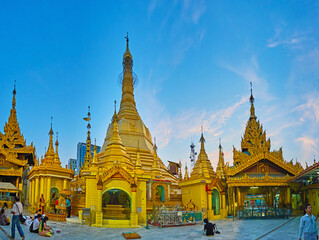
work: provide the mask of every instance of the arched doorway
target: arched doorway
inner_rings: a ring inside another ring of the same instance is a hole
[[[161,202],[165,202],[165,190],[163,186],[159,185],[158,185],[156,189],[156,197],[157,197],[159,198]]]
[[[58,188],[54,187],[52,187],[50,191],[50,200],[49,198],[50,202],[51,203],[49,204],[54,206],[55,200],[59,198],[59,192]]]
[[[212,210],[214,211],[214,215],[220,215],[220,201],[219,192],[215,189],[213,189],[212,194]]]
[[[131,207],[131,199],[129,195],[124,191],[120,189],[110,189],[103,193],[102,198],[102,204],[103,218],[106,219],[121,220],[125,219],[126,220],[130,219]]]

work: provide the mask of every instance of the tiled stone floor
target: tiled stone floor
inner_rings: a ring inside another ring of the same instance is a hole
[[[55,222],[47,222],[56,230],[60,230],[62,233],[57,233],[49,239],[62,240],[88,240],[123,239],[122,232],[129,232],[134,231],[138,233],[142,236],[142,239],[159,240],[168,240],[183,239],[187,240],[196,239],[237,240],[235,239],[248,240],[259,239],[266,240],[281,240],[298,239],[299,224],[300,216],[288,222],[288,219],[264,220],[219,220],[213,221],[216,223],[221,234],[210,237],[203,236],[202,233],[203,225],[199,224],[190,226],[166,228],[161,229],[157,227],[151,226],[150,229],[141,228],[133,229],[118,229],[96,228],[69,222],[65,223]],[[27,226],[22,225],[27,240],[31,239],[33,240],[46,239],[36,234],[30,233]],[[261,238],[260,237],[285,223],[288,223],[276,230]],[[10,226],[1,226],[10,234],[11,234],[11,230]],[[6,240],[8,239],[0,230],[0,239]],[[16,239],[21,239],[17,231],[16,229]]]

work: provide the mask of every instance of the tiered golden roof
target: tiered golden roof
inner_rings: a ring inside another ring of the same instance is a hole
[[[23,135],[21,132],[17,118],[16,108],[16,90],[14,85],[12,105],[9,118],[4,127],[4,134],[0,133],[0,168],[13,168],[13,170],[19,170],[17,169],[26,165],[27,164],[34,165],[35,152],[35,148],[32,143],[28,147]]]
[[[253,94],[251,90],[250,103],[251,103],[250,112],[250,116],[246,126],[245,132],[242,138],[241,143],[241,151],[236,150],[234,146],[233,150],[233,154],[234,166],[227,168],[227,174],[232,176],[239,173],[263,159],[266,159],[271,162],[280,167],[285,171],[291,175],[295,175],[304,169],[302,167],[299,163],[293,164],[292,161],[288,162],[283,159],[282,148],[277,151],[270,151],[271,144],[270,139],[266,139],[266,131],[264,131],[262,126],[255,115],[254,100]]]
[[[200,152],[198,156],[198,158],[192,171],[190,179],[201,177],[210,178],[212,178],[216,176],[216,174],[214,171],[210,161],[205,150],[205,145],[204,147],[205,139],[202,132],[201,135],[201,139],[200,137],[201,147]]]
[[[134,84],[136,78],[133,72],[133,58],[129,49],[129,42],[127,37],[126,51],[123,56],[123,65],[122,94],[120,108],[116,116],[117,119],[116,124],[118,130],[115,131],[119,134],[122,146],[124,146],[126,153],[129,158],[126,162],[130,165],[135,166],[136,164],[138,154],[139,156],[139,161],[138,165],[141,165],[141,169],[146,173],[158,179],[164,179],[171,182],[174,185],[178,187],[178,179],[171,174],[161,160],[157,155],[155,144],[153,144],[151,135],[148,129],[143,122],[137,110],[134,95]],[[108,128],[105,140],[98,157],[99,161],[103,161],[107,147],[111,141],[113,135],[114,121],[112,121]],[[124,155],[124,148],[123,150],[122,149]]]
[[[224,156],[224,152],[223,154],[221,143],[219,143],[219,159],[216,170],[216,175],[221,179],[225,179],[226,177],[225,169]]]

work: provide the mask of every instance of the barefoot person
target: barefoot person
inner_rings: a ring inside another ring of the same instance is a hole
[[[47,225],[47,221],[49,220],[47,216],[46,215],[40,223],[39,228],[39,234],[40,236],[51,237],[52,235],[51,227]]]
[[[23,240],[25,239],[24,233],[22,229],[20,224],[20,220],[19,216],[23,211],[23,207],[20,201],[19,195],[15,197],[16,202],[13,206],[13,208],[11,212],[13,214],[12,221],[11,231],[11,235],[14,240],[15,236],[15,226],[17,226],[18,231]]]
[[[312,208],[310,204],[307,204],[304,209],[305,211],[305,215],[301,217],[300,222],[299,236],[299,240],[301,240],[302,235],[304,232],[304,240],[318,240],[318,232],[314,215],[312,215]]]

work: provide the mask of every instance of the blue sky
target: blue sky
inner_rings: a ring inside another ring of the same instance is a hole
[[[1,1],[0,6],[0,77],[1,85],[0,126],[4,125],[8,118],[11,106],[13,83],[17,79],[17,111],[21,129],[28,143],[34,142],[38,156],[44,155],[49,139],[50,117],[53,116],[53,129],[59,132],[60,156],[63,164],[67,164],[68,158],[75,158],[77,142],[86,140],[86,125],[82,118],[87,114],[87,105],[92,107],[92,139],[97,138],[97,145],[102,145],[113,113],[113,100],[120,101],[121,93],[118,77],[122,70],[122,57],[125,50],[125,34],[129,31],[131,52],[134,59],[134,72],[140,77],[134,93],[138,109],[144,122],[150,129],[152,136],[157,138],[160,157],[164,160],[188,162],[191,138],[199,150],[200,125],[203,125],[206,139],[206,150],[215,168],[217,162],[218,138],[221,138],[226,160],[232,164],[232,145],[240,149],[240,142],[249,114],[249,82],[253,82],[256,113],[272,143],[272,150],[282,147],[285,160],[297,159],[303,164],[312,164],[314,155],[318,156],[319,130],[319,1],[144,1]]]

